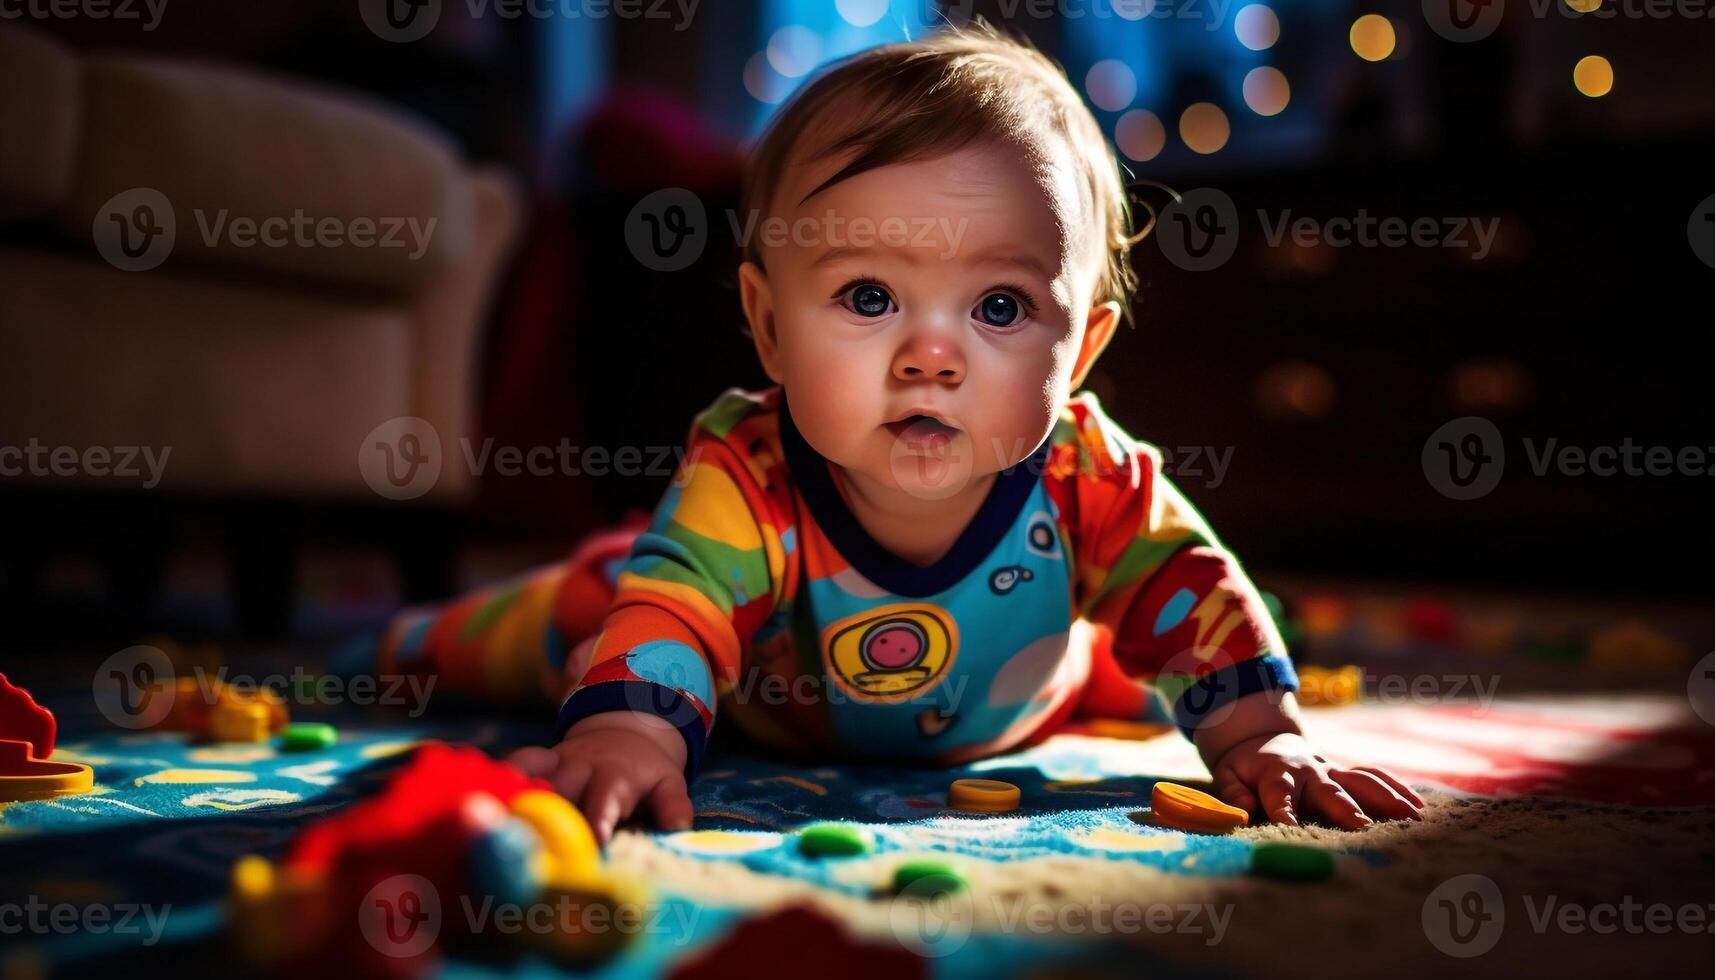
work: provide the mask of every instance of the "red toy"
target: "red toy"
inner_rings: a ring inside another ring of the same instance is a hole
[[[48,761],[54,750],[57,725],[51,712],[35,702],[28,691],[11,683],[0,673],[0,803],[40,799],[87,792],[93,788],[93,771],[87,765]]]
[[[456,945],[473,939],[461,902],[475,895],[492,895],[492,881],[482,882],[484,845],[502,822],[514,822],[541,845],[536,857],[518,856],[512,870],[542,872],[509,879],[534,903],[550,885],[586,902],[615,900],[617,885],[601,878],[595,840],[582,816],[548,785],[472,748],[430,742],[390,780],[380,794],[312,824],[299,833],[277,866],[253,855],[240,862],[233,872],[233,932],[248,959],[289,974],[337,961],[346,974],[365,976],[413,976],[432,966],[448,943]],[[598,952],[611,936],[543,937],[553,949],[573,955]]]

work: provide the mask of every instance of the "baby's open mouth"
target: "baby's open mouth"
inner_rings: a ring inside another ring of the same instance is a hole
[[[884,424],[884,428],[898,440],[914,448],[936,449],[945,447],[960,433],[960,429],[928,415],[916,414]]]

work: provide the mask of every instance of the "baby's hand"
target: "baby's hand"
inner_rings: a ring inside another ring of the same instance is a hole
[[[693,812],[684,777],[685,745],[679,733],[663,719],[640,712],[612,711],[589,716],[571,727],[563,741],[551,748],[529,747],[516,751],[508,760],[525,773],[545,779],[585,814],[599,842],[605,846],[619,822],[632,814],[645,797],[658,825],[667,830],[685,830],[692,825]]]
[[[1330,764],[1323,756],[1316,754],[1304,737],[1295,733],[1262,734],[1227,748],[1212,768],[1215,793],[1229,804],[1284,824],[1298,825],[1300,812],[1313,811],[1343,829],[1354,830],[1367,826],[1375,819],[1408,818],[1421,821],[1422,798],[1384,769],[1369,767],[1343,768]]]

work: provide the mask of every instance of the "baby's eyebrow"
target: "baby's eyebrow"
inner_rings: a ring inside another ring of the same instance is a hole
[[[819,268],[847,258],[882,255],[901,256],[914,265],[934,255],[934,249],[893,248],[877,245],[842,245],[826,249],[813,260],[812,267]],[[1019,250],[1007,243],[974,252],[968,259],[972,264],[1020,267],[1039,276],[1044,280],[1052,281],[1055,277],[1038,257]]]
[[[812,263],[813,267],[824,267],[845,258],[871,256],[885,254],[890,255],[901,254],[913,264],[918,263],[923,257],[914,253],[920,250],[888,248],[874,245],[861,246],[845,245],[828,248],[815,258]]]

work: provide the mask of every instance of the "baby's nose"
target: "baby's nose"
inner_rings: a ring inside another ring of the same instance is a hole
[[[892,372],[896,378],[906,381],[934,381],[946,384],[958,384],[962,382],[966,368],[965,361],[958,345],[941,338],[919,334],[906,341],[901,347],[893,361]]]

